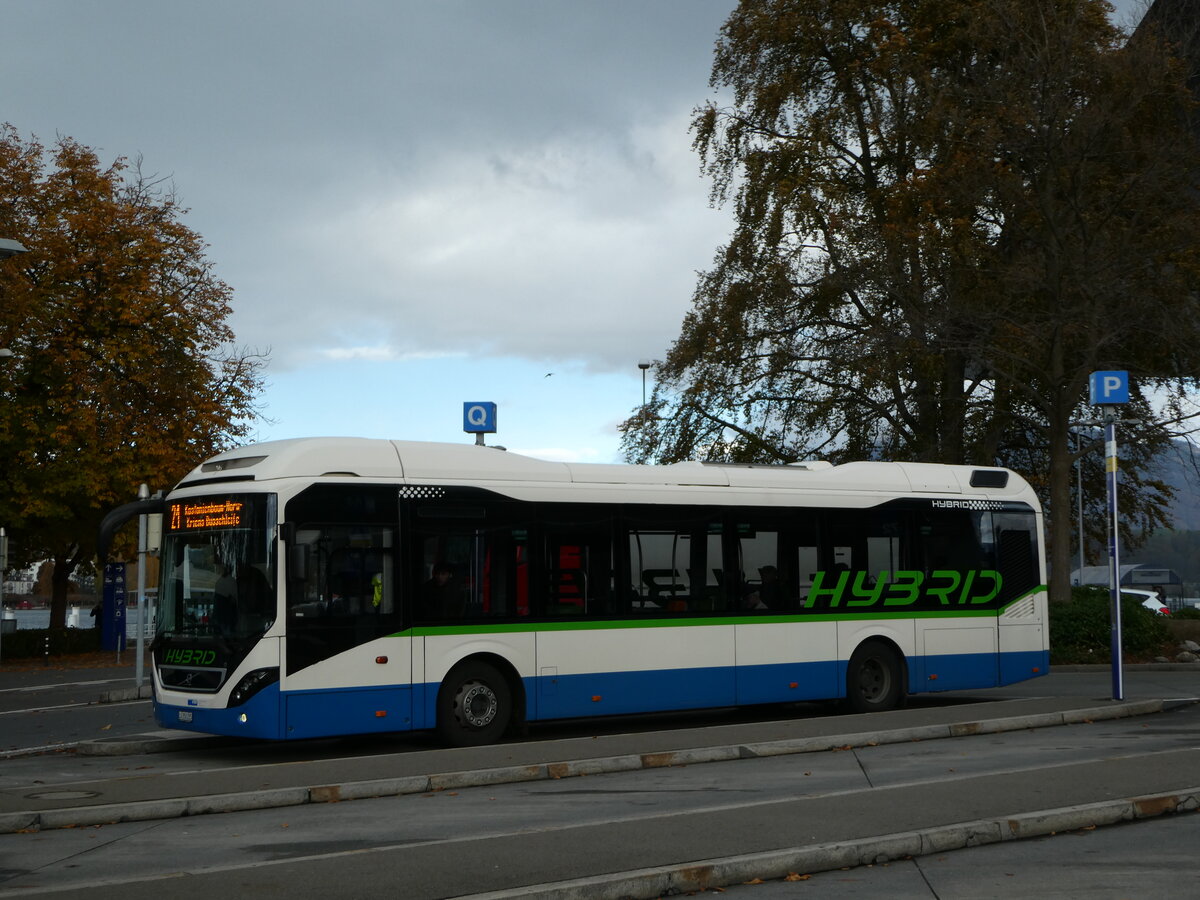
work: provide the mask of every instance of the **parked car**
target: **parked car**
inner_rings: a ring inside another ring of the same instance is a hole
[[[1139,601],[1141,606],[1158,615],[1170,615],[1170,610],[1159,596],[1158,592],[1150,590],[1122,588],[1122,596],[1131,597]]]

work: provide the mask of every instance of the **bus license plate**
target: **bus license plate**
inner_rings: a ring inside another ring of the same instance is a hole
[[[178,720],[181,722],[188,723],[192,722],[193,718],[193,713],[190,711],[178,711]]]

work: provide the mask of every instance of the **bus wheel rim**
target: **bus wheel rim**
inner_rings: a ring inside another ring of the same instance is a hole
[[[484,728],[497,717],[499,704],[496,694],[488,685],[478,682],[473,682],[463,686],[458,696],[456,712],[460,721],[471,728]]]
[[[876,701],[887,693],[890,686],[887,668],[877,659],[864,660],[859,681],[860,690],[863,697],[870,701]]]

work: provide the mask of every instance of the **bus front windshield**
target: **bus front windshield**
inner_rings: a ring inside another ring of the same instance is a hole
[[[210,636],[233,640],[247,640],[263,634],[275,620],[277,589],[275,550],[276,496],[261,493],[197,497],[167,502],[163,526],[162,571],[155,631],[160,639],[175,636]]]

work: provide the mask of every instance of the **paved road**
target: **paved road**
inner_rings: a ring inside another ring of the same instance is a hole
[[[44,667],[33,664],[20,665],[11,661],[0,668],[0,760],[38,748],[67,748],[78,742],[113,735],[139,733],[155,727],[149,703],[100,703],[102,697],[115,693],[121,696],[134,696],[134,669],[131,665],[87,668]]]
[[[1200,707],[1166,703],[1171,712],[1107,721],[1104,716],[1200,695],[1200,672],[1130,671],[1125,695],[1141,704],[1120,709],[1108,699],[1107,673],[1063,673],[956,706],[938,705],[879,716],[829,716],[587,736],[542,735],[540,740],[476,750],[444,750],[412,738],[397,752],[336,753],[346,746],[326,743],[304,749],[228,747],[123,757],[44,756],[7,760],[0,771],[0,820],[36,805],[42,826],[84,819],[88,810],[143,820],[101,827],[0,836],[0,897],[30,891],[63,897],[90,881],[89,897],[161,897],[166,875],[173,898],[248,891],[371,896],[384,884],[402,887],[406,897],[441,897],[496,891],[529,896],[533,885],[585,877],[570,896],[656,896],[667,889],[701,886],[706,878],[725,884],[920,854],[918,860],[821,875],[831,890],[856,889],[883,874],[895,896],[998,896],[990,889],[954,893],[954,866],[933,853],[1018,832],[1025,835],[1117,820],[1139,808],[1123,798],[1154,796],[1141,810],[1158,812],[1169,797],[1200,784]],[[212,795],[241,798],[230,816],[169,817],[219,803]],[[1091,724],[1029,729],[1026,724],[1090,711]],[[914,743],[914,735],[999,730],[1017,730]],[[1038,850],[1035,841],[1003,842],[996,851],[1025,853]],[[314,803],[356,794],[395,795],[356,803]],[[1195,884],[1196,864],[1188,859],[1173,885]],[[799,882],[782,882],[755,890],[794,890]],[[729,760],[705,765],[666,765],[705,758]],[[1187,816],[1162,821],[1173,829],[1193,820]],[[249,799],[282,807],[251,811]],[[1123,857],[1134,870],[1146,852]],[[772,755],[821,745],[836,749]],[[196,798],[180,805],[164,802],[179,795]],[[572,772],[592,772],[586,778],[554,778]]]

